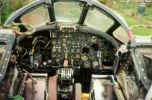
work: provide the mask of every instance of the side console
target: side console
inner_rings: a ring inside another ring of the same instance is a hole
[[[11,58],[12,50],[15,39],[15,33],[14,35],[13,30],[9,29],[0,29],[0,98],[1,100],[6,99],[4,94],[14,95],[11,93],[15,93],[12,91],[16,90],[13,88],[15,81],[16,81],[18,72],[16,68],[11,64],[9,64],[11,60]]]

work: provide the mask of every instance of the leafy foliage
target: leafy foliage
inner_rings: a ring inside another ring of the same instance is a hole
[[[14,11],[29,3],[33,0],[0,0],[0,25],[4,24],[4,23],[10,14]]]
[[[2,4],[0,11],[1,13],[0,17],[1,15],[1,20],[0,18],[1,22],[2,25],[10,14],[11,13],[11,9],[9,5],[8,7],[9,3],[9,0],[4,0],[3,2],[3,6]]]

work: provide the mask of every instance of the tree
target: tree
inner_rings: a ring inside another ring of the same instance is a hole
[[[2,16],[1,18],[2,14],[2,11],[6,2],[8,1],[6,0],[0,0],[0,25],[2,22]]]
[[[29,3],[33,1],[31,0],[0,0],[0,25],[3,24],[10,14],[14,11]]]
[[[3,24],[4,22],[7,18],[11,11],[10,6],[8,6],[10,2],[10,0],[0,0],[0,24]]]

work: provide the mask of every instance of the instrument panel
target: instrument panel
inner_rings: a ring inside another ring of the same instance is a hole
[[[82,61],[95,60],[97,55],[97,52],[100,51],[101,51],[102,55],[102,60],[105,61],[109,62],[114,60],[115,49],[114,48],[110,42],[109,42],[105,39],[96,35],[88,33],[72,32],[71,33],[67,32],[59,32],[55,30],[50,32],[50,36],[52,43],[52,58],[56,60],[60,60],[65,58],[72,59],[81,59]]]
[[[65,32],[57,30],[51,30],[49,31],[44,31],[37,33],[33,34],[32,36],[28,36],[21,40],[19,44],[23,49],[22,53],[24,57],[24,66],[26,67],[31,66],[28,68],[51,68],[51,66],[79,66],[80,64],[86,68],[96,68],[103,65],[108,66],[112,66],[115,58],[116,49],[115,48],[109,41],[102,37],[94,34],[92,33],[86,33],[75,31],[69,32],[65,31]],[[23,51],[29,51],[29,53],[25,52]]]

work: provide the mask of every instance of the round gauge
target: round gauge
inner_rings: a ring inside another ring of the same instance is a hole
[[[53,47],[52,52],[56,52],[56,48],[54,48]]]
[[[63,48],[64,53],[68,53],[69,51],[67,47]]]
[[[52,43],[54,45],[58,42],[55,40],[53,40]]]
[[[87,41],[83,41],[82,45],[83,47],[87,47],[88,45]]]
[[[97,37],[96,36],[92,36],[91,38],[91,42],[96,42],[97,41]]]
[[[75,49],[73,47],[71,50],[71,53],[75,53]]]
[[[80,45],[82,43],[79,41],[78,40],[77,45]]]
[[[67,42],[68,46],[71,42],[69,39]]]
[[[58,44],[61,44],[61,41],[58,41]]]
[[[87,68],[91,68],[91,63],[89,61],[85,61],[87,62],[84,62],[84,67]]]
[[[93,61],[92,64],[92,66],[95,70],[98,66],[98,62],[97,61]]]
[[[86,54],[82,54],[81,57],[82,62],[83,61],[87,61],[88,60],[88,56]]]
[[[80,49],[77,49],[76,52],[79,53],[81,52]]]
[[[66,47],[66,43],[62,43],[62,46],[65,47]]]
[[[81,57],[81,55],[80,54],[76,54],[76,58],[80,59]]]
[[[75,45],[75,41],[72,41],[71,44],[74,45]]]
[[[57,33],[53,31],[50,33],[50,37],[52,38],[56,38],[57,37]]]
[[[95,58],[94,54],[95,55],[94,53],[90,53],[89,59],[94,60]],[[93,52],[92,50],[91,52]]]
[[[62,52],[61,48],[58,48],[58,52],[61,53]]]

